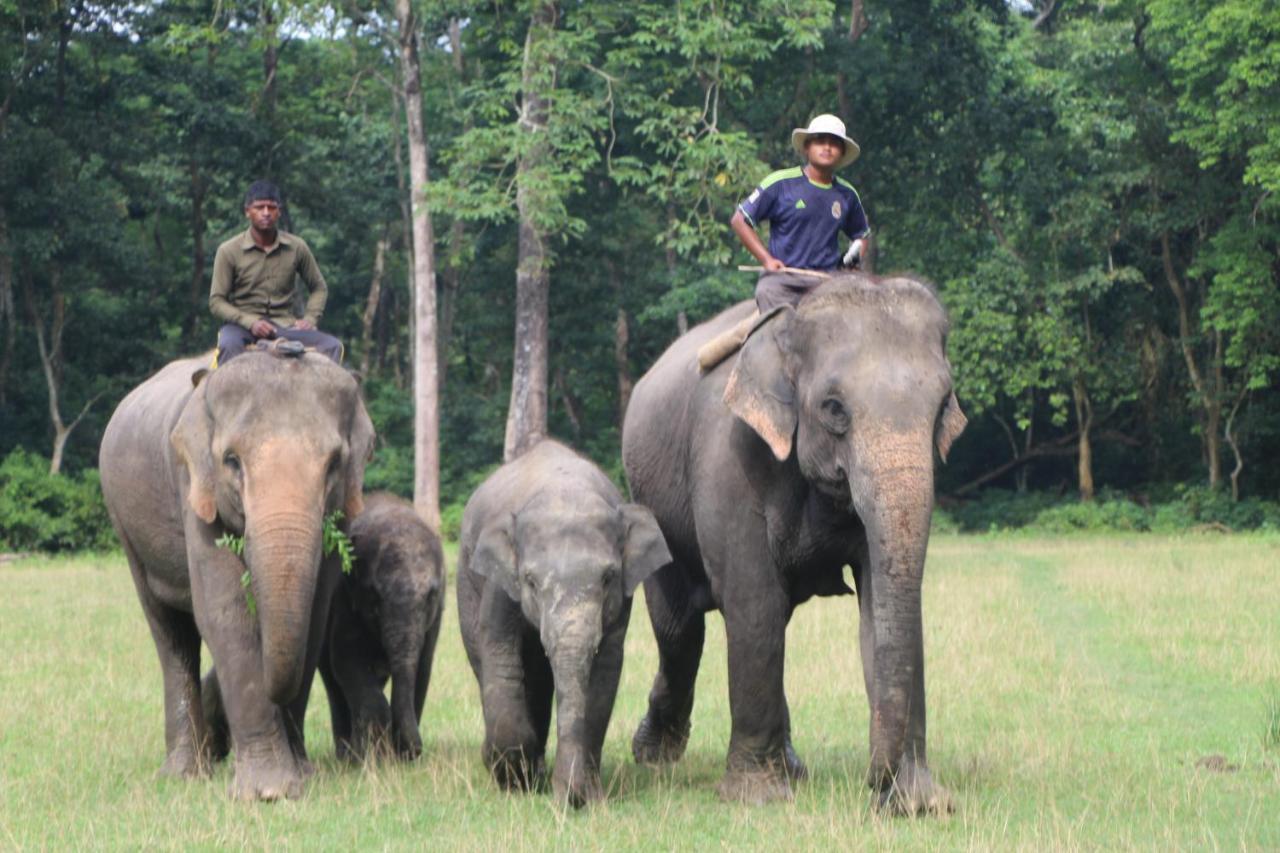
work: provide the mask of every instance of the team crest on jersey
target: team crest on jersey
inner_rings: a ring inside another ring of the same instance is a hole
[[[839,219],[841,217],[842,209],[841,203],[838,201],[833,202],[831,207],[831,211],[833,218]]]

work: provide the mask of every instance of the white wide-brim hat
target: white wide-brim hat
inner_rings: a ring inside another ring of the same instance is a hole
[[[808,138],[815,135],[830,135],[840,138],[845,144],[844,154],[835,165],[837,169],[846,166],[856,160],[860,154],[860,146],[847,135],[844,123],[836,115],[820,114],[812,119],[807,128],[795,128],[792,133],[792,146],[803,158],[807,158],[805,147]]]

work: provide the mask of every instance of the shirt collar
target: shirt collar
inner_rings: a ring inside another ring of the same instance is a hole
[[[278,229],[276,243],[263,252],[269,254],[279,247],[291,247],[293,244],[292,235],[282,230]],[[256,249],[257,245],[254,241],[252,235],[252,228],[250,227],[243,232],[240,244],[241,251],[250,251]]]

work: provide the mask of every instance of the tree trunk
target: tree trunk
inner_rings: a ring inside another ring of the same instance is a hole
[[[617,309],[615,325],[614,360],[618,391],[617,424],[620,432],[624,422],[625,415],[634,384],[629,367],[628,353],[629,341],[629,320],[623,301],[623,285],[612,260],[607,260],[606,267],[614,290]]]
[[[200,318],[207,309],[207,286],[205,282],[205,247],[204,242],[205,222],[204,205],[206,194],[206,184],[196,158],[192,157],[188,165],[191,196],[190,220],[192,237],[192,272],[189,285],[189,296],[188,315],[183,325],[188,339],[193,335]]]
[[[373,347],[373,334],[374,322],[381,299],[382,281],[385,269],[385,256],[390,242],[384,228],[384,234],[376,241],[374,261],[370,285],[362,320],[362,328],[359,373],[362,383],[368,375]]]
[[[1185,286],[1175,270],[1168,232],[1162,232],[1161,237],[1161,253],[1166,282],[1173,294],[1178,307],[1179,343],[1193,388],[1200,402],[1204,419],[1204,428],[1202,432],[1202,443],[1211,489],[1217,489],[1221,483],[1220,442],[1219,431],[1221,424],[1221,401],[1219,395],[1222,383],[1221,352],[1222,344],[1220,332],[1215,337],[1215,389],[1208,388],[1196,359],[1192,343],[1191,320],[1191,311]]]
[[[1234,422],[1240,407],[1247,395],[1247,386],[1242,388],[1227,418],[1224,430],[1224,436],[1233,453],[1235,464],[1230,474],[1230,478],[1233,502],[1239,502],[1239,479],[1244,467],[1243,459],[1234,432]]]
[[[403,106],[403,91],[393,94],[393,120],[394,124],[393,145],[393,152],[396,168],[398,195],[401,211],[403,240],[408,272],[406,286],[411,305],[415,304],[414,297],[415,292],[414,279],[415,264],[413,240],[413,216],[409,200],[410,193],[403,161],[402,138],[399,123],[399,114]],[[416,339],[416,322],[413,310],[409,310],[408,322],[409,360],[413,360],[414,343]],[[396,375],[400,376],[400,364],[396,363]],[[403,387],[398,377],[396,387]]]
[[[1081,500],[1087,502],[1092,501],[1095,496],[1095,488],[1092,467],[1091,429],[1093,417],[1092,405],[1082,377],[1076,376],[1073,382],[1073,395],[1078,428],[1077,449],[1077,466],[1079,491]]]
[[[504,445],[504,460],[510,461],[545,436],[547,429],[549,260],[546,249],[546,236],[534,219],[542,204],[538,188],[540,174],[548,168],[550,152],[546,137],[550,103],[543,88],[548,74],[554,77],[555,69],[542,48],[556,22],[558,9],[554,3],[539,3],[534,10],[525,42],[522,75],[522,101],[519,123],[520,132],[531,135],[531,143],[517,163],[517,206],[519,218],[519,232],[515,334],[511,394]]]
[[[569,420],[573,433],[575,444],[581,440],[582,432],[582,424],[581,405],[571,391],[562,366],[557,368],[555,375],[555,388],[565,409],[566,416]]]
[[[416,512],[434,529],[439,529],[439,436],[436,331],[436,289],[434,263],[434,241],[426,193],[428,182],[428,153],[422,113],[421,82],[416,19],[411,9],[410,0],[396,0],[396,14],[400,37],[400,57],[408,135],[411,202],[413,221],[412,233],[415,331],[413,362],[415,413],[414,423],[415,467],[414,503]]]
[[[0,354],[0,405],[7,404],[7,390],[9,373],[12,366],[17,334],[15,301],[13,294],[13,267],[8,235],[7,222],[3,209],[0,207],[0,319],[4,323],[5,339],[3,350]]]
[[[449,349],[452,341],[452,332],[458,299],[462,284],[462,267],[460,261],[466,238],[466,229],[462,220],[455,217],[449,227],[449,262],[443,271],[439,296],[438,340],[438,383],[442,397],[446,385]],[[465,69],[462,38],[462,18],[450,18],[447,34],[449,41],[453,68],[459,83],[465,82]],[[464,130],[470,130],[473,124],[469,112],[464,118]]]
[[[23,281],[24,299],[35,334],[38,352],[47,388],[50,421],[54,434],[49,472],[51,476],[60,474],[65,447],[70,435],[101,394],[95,395],[87,401],[78,415],[68,424],[64,422],[60,409],[60,385],[62,374],[62,340],[66,322],[66,300],[61,288],[60,269],[55,261],[50,265],[51,318],[47,337],[44,318],[40,314],[28,279]]]

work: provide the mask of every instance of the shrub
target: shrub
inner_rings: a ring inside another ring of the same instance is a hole
[[[9,454],[0,465],[0,550],[55,552],[114,548],[117,544],[102,497],[97,470],[85,470],[78,475],[62,474],[53,477],[48,474],[49,460],[19,448]]]

